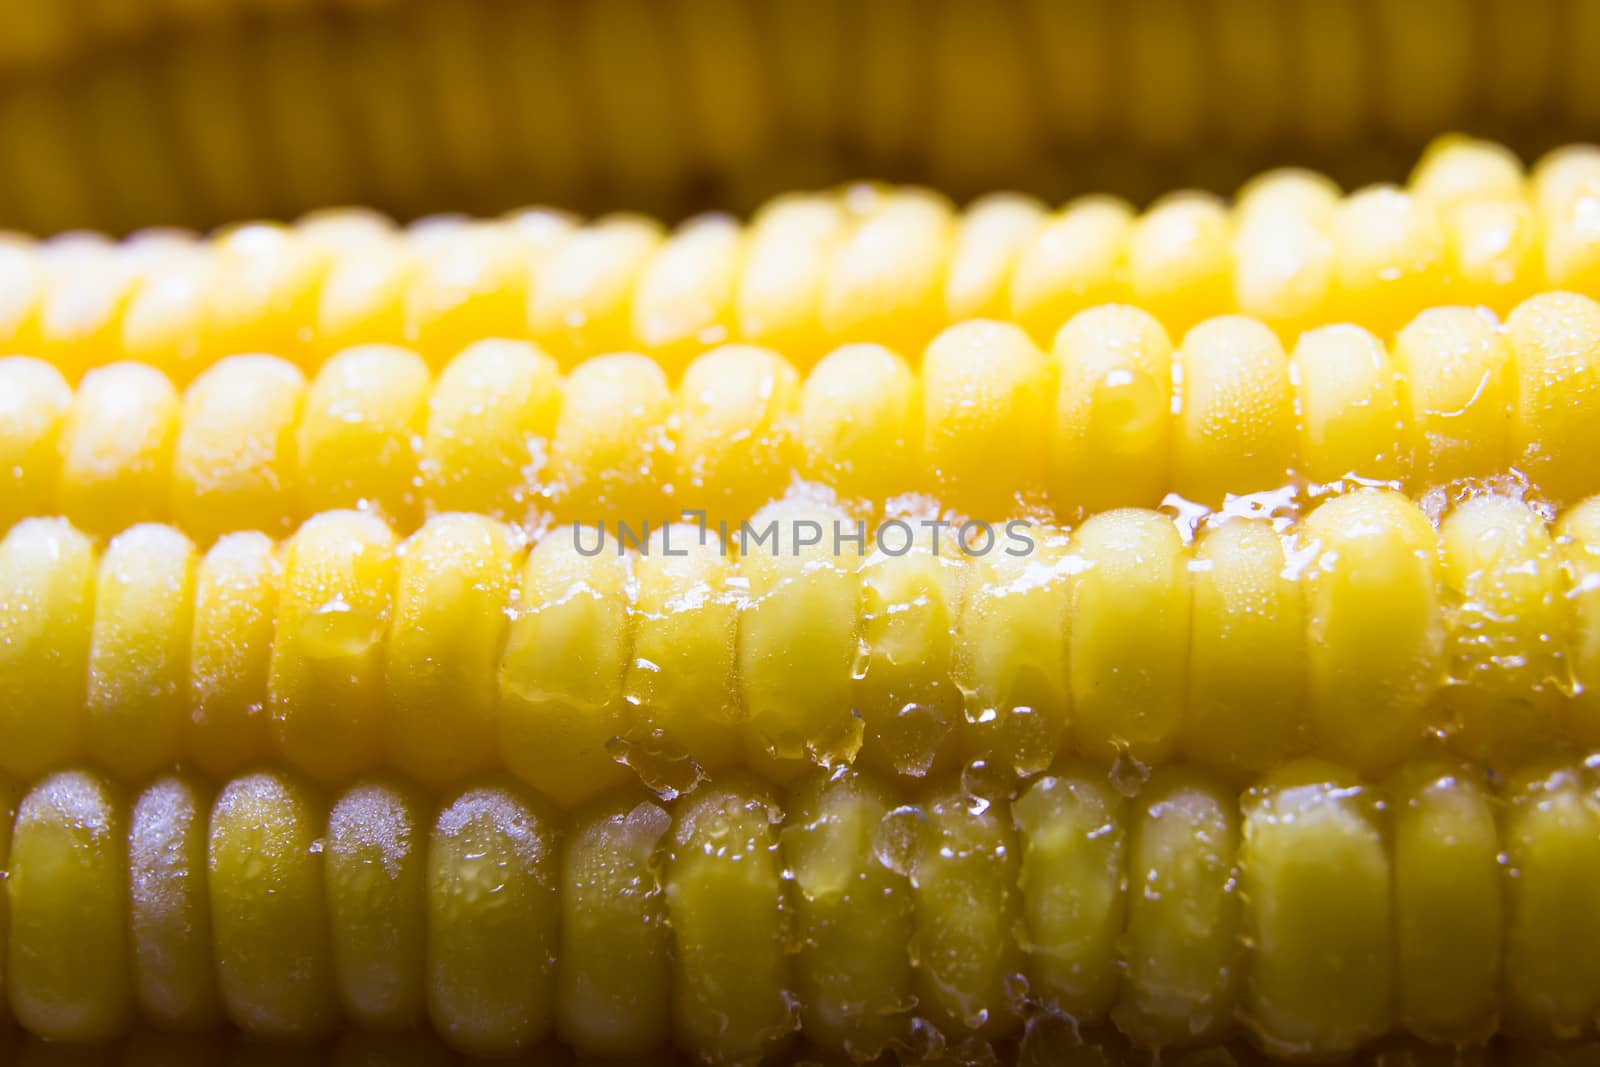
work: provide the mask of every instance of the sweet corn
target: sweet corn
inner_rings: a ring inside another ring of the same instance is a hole
[[[435,370],[470,343],[490,338],[533,341],[568,369],[590,356],[633,349],[660,361],[675,379],[703,349],[733,341],[776,349],[803,370],[840,345],[872,342],[914,355],[950,325],[977,317],[1013,321],[1044,346],[1075,313],[1102,303],[1131,302],[1148,310],[1175,339],[1208,317],[1236,312],[1262,320],[1289,349],[1303,330],[1347,320],[1386,340],[1416,315],[1441,303],[1486,307],[1497,315],[1550,288],[1595,294],[1600,238],[1592,221],[1600,175],[1579,146],[1553,154],[1529,174],[1499,145],[1446,137],[1429,150],[1406,184],[1369,186],[1344,196],[1326,179],[1293,170],[1268,171],[1245,185],[1231,204],[1197,191],[1166,196],[1141,213],[1114,196],[1081,196],[1052,211],[1031,197],[988,196],[959,211],[941,195],[913,186],[852,185],[774,199],[744,226],[724,214],[695,216],[669,232],[653,219],[618,213],[582,223],[556,210],[529,209],[491,220],[433,219],[399,230],[383,218],[356,211],[313,213],[291,226],[253,222],[204,239],[156,230],[117,243],[82,235],[5,242],[0,265],[9,292],[0,312],[0,350],[43,358],[74,382],[95,367],[118,361],[148,362],[182,384],[230,354],[270,352],[310,373],[345,349],[373,344],[410,346]]]
[[[673,793],[738,763],[785,784],[812,765],[863,764],[877,772],[927,778],[975,761],[1006,775],[1037,776],[1069,752],[1127,768],[1193,762],[1239,785],[1305,755],[1380,776],[1438,742],[1476,765],[1505,768],[1592,743],[1594,497],[1552,520],[1512,488],[1480,489],[1458,503],[1421,505],[1393,489],[1362,487],[1300,512],[1257,508],[1187,519],[1135,507],[1099,513],[1072,530],[1035,518],[997,526],[907,514],[875,526],[836,506],[792,496],[736,524],[556,527],[535,538],[483,515],[441,514],[402,540],[370,513],[324,512],[278,546],[261,534],[230,534],[202,552],[171,527],[135,526],[100,550],[63,520],[24,519],[0,541],[0,769],[22,779],[90,760],[116,780],[135,784],[183,759],[219,776],[277,760],[326,785],[387,765],[434,789],[503,766],[565,808],[633,777]]]
[[[220,1011],[254,1037],[329,1033],[343,1018],[364,1027],[428,1023],[445,1043],[467,1053],[508,1055],[558,1036],[578,1053],[656,1057],[669,1043],[707,1063],[739,1063],[788,1048],[798,1035],[830,1056],[1005,1041],[1069,1015],[1090,1034],[1114,1027],[1132,1045],[1188,1061],[1182,1049],[1248,1036],[1274,1057],[1328,1059],[1400,1032],[1443,1043],[1476,1041],[1503,1024],[1529,1040],[1555,1040],[1588,1026],[1600,989],[1592,962],[1597,932],[1581,890],[1600,858],[1593,770],[1571,759],[1527,764],[1493,787],[1457,763],[1423,757],[1377,785],[1323,761],[1287,762],[1243,794],[1201,769],[1164,768],[1137,782],[1071,760],[1016,792],[975,793],[931,783],[908,790],[860,769],[809,772],[781,794],[737,776],[669,800],[622,785],[570,817],[556,814],[520,785],[485,776],[434,799],[397,779],[359,780],[324,798],[280,771],[235,778],[215,794],[171,776],[125,796],[90,771],[62,771],[31,786],[0,830],[10,841],[7,993],[21,1023],[47,1040],[116,1038],[134,1021],[208,1027]]]
[[[737,523],[805,481],[883,517],[918,493],[959,514],[996,523],[1046,505],[1068,520],[1123,505],[1157,506],[1170,494],[1213,508],[1235,495],[1397,482],[1415,496],[1513,474],[1559,506],[1599,489],[1582,450],[1600,401],[1600,305],[1581,295],[1550,292],[1523,301],[1502,329],[1476,308],[1432,307],[1400,330],[1391,346],[1354,325],[1308,331],[1290,353],[1261,321],[1228,315],[1201,322],[1176,345],[1152,316],[1122,305],[1089,309],[1063,324],[1047,357],[1018,326],[977,319],[942,330],[913,366],[890,348],[844,345],[804,373],[771,349],[724,344],[693,359],[675,391],[659,365],[638,353],[600,356],[561,376],[553,359],[528,342],[491,340],[468,347],[436,377],[412,349],[366,345],[337,354],[306,385],[288,363],[264,355],[228,358],[179,395],[167,378],[140,364],[120,364],[93,371],[69,398],[50,369],[28,358],[0,362],[0,380],[26,404],[0,408],[0,447],[9,458],[9,519],[60,513],[103,537],[145,520],[175,522],[202,545],[229,531],[252,528],[278,537],[320,510],[364,507],[408,533],[428,516],[466,509],[538,531],[555,522],[661,523],[691,512]]]

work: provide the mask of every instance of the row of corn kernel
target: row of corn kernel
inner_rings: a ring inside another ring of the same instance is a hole
[[[749,198],[749,189],[792,187],[796,175],[919,174],[961,195],[1008,183],[1061,189],[1061,173],[1095,167],[1110,142],[1143,163],[1097,179],[1120,187],[1150,182],[1152,155],[1167,169],[1242,148],[1303,155],[1306,147],[1337,164],[1382,153],[1383,132],[1410,146],[1448,127],[1487,124],[1525,138],[1590,127],[1600,93],[1578,46],[1595,31],[1590,6],[1550,0],[1433,0],[1420,8],[1337,0],[1300,13],[1267,0],[1224,0],[1199,7],[1171,0],[1145,0],[1125,12],[1106,0],[1061,7],[1039,0],[991,4],[782,0],[751,11],[726,0],[604,0],[580,4],[402,3],[376,15],[330,20],[299,15],[94,57],[61,77],[20,79],[0,100],[0,153],[11,159],[5,221],[49,232],[81,225],[236,218],[357,200],[414,212],[443,204],[505,204],[531,189],[552,200],[664,205]],[[0,68],[71,45],[78,6],[25,4],[0,20]],[[134,26],[153,4],[100,3],[85,4],[86,22]],[[172,0],[207,10],[230,6],[204,0]]]
[[[980,760],[1004,773],[1037,774],[1064,751],[1133,766],[1186,760],[1243,778],[1305,753],[1380,772],[1438,740],[1493,766],[1570,746],[1600,745],[1600,497],[1572,509],[1551,528],[1537,509],[1507,495],[1480,495],[1451,510],[1437,531],[1417,505],[1391,490],[1359,490],[1324,503],[1296,526],[1234,516],[1206,523],[1189,545],[1170,516],[1131,508],[1098,514],[1073,531],[1037,523],[941,531],[928,520],[866,529],[835,509],[791,502],[767,508],[728,535],[684,526],[656,528],[635,548],[619,532],[561,528],[524,553],[514,530],[479,515],[440,515],[403,543],[371,515],[333,511],[313,518],[280,548],[261,534],[229,534],[203,554],[171,527],[135,526],[104,550],[61,520],[24,520],[0,541],[0,770],[22,777],[87,760],[134,782],[183,760],[219,776],[271,760],[332,783],[387,764],[433,786],[501,765],[565,807],[634,777],[660,789],[684,789],[711,768],[744,763],[779,781],[811,766],[854,762],[915,776]]]
[[[905,797],[896,785],[859,772],[815,772],[784,796],[738,779],[705,785],[667,805],[622,789],[566,820],[516,783],[480,778],[434,804],[400,780],[365,779],[341,789],[331,805],[292,776],[263,772],[233,779],[214,794],[191,778],[163,777],[131,801],[92,773],[63,771],[32,786],[0,829],[10,910],[3,983],[18,1022],[43,1038],[83,1042],[122,1033],[136,1014],[163,1028],[211,1028],[226,1019],[252,1035],[297,1039],[327,1034],[343,1018],[370,1028],[431,1024],[448,1044],[475,1054],[507,1054],[555,1035],[583,1054],[645,1054],[674,1043],[708,1063],[752,1063],[803,1036],[821,1049],[863,1057],[1015,1035],[1028,1017],[1063,1015],[1088,1028],[1109,1021],[1142,1048],[1212,1043],[1241,1031],[1275,1057],[1302,1059],[1346,1054],[1395,1030],[1454,1044],[1505,1033],[1544,1040],[1592,1033],[1600,1014],[1600,923],[1589,892],[1600,871],[1600,801],[1591,767],[1560,762],[1519,768],[1496,793],[1476,771],[1450,762],[1412,764],[1375,789],[1336,765],[1306,761],[1281,766],[1242,796],[1204,773],[1169,767],[1127,790],[1093,768],[1065,763],[1009,799],[936,786]]]
[[[293,229],[248,224],[205,244],[160,231],[117,246],[78,234],[40,245],[0,244],[0,348],[39,355],[75,379],[90,367],[125,358],[148,363],[183,381],[229,353],[274,351],[310,368],[341,348],[364,343],[409,344],[437,367],[471,341],[489,337],[532,338],[568,366],[591,354],[632,348],[651,355],[674,373],[704,348],[726,338],[777,347],[805,366],[840,343],[871,342],[916,351],[948,323],[979,316],[1013,319],[1044,344],[1061,322],[1085,307],[1111,301],[1137,302],[1177,335],[1211,314],[1234,310],[1259,318],[1290,344],[1303,328],[1347,320],[1386,336],[1420,311],[1444,302],[1486,306],[1499,313],[1547,287],[1600,293],[1599,152],[1583,147],[1554,153],[1525,181],[1518,161],[1500,149],[1475,142],[1447,142],[1419,165],[1409,192],[1384,187],[1341,198],[1329,181],[1295,171],[1270,174],[1247,186],[1232,212],[1215,198],[1182,194],[1138,217],[1121,201],[1090,196],[1053,215],[1028,197],[991,196],[958,215],[945,199],[924,191],[857,187],[843,193],[787,196],[772,203],[745,228],[723,215],[693,219],[668,237],[657,222],[618,215],[582,227],[555,213],[530,211],[495,224],[438,219],[402,234],[363,212],[317,216]]]
[[[674,390],[657,364],[635,353],[594,357],[563,377],[551,358],[527,342],[487,341],[468,347],[435,378],[412,350],[360,345],[329,360],[309,384],[293,364],[267,355],[229,356],[180,393],[168,377],[143,364],[121,363],[92,370],[74,392],[50,365],[23,356],[0,360],[0,529],[23,517],[58,514],[105,536],[142,521],[171,521],[205,545],[222,533],[255,528],[278,536],[319,510],[367,506],[407,533],[427,514],[471,510],[535,528],[550,520],[656,522],[690,508],[737,520],[786,493],[797,478],[879,513],[907,494],[929,494],[951,511],[994,521],[1046,504],[1065,519],[1117,506],[1156,506],[1169,492],[1210,507],[1238,495],[1364,479],[1405,485],[1414,495],[1464,479],[1520,472],[1548,502],[1571,503],[1600,487],[1591,455],[1600,421],[1600,303],[1560,292],[1526,300],[1503,327],[1473,308],[1430,309],[1400,332],[1391,348],[1360,327],[1334,325],[1305,333],[1290,354],[1262,324],[1236,316],[1210,320],[1191,330],[1176,349],[1150,314],[1122,305],[1087,310],[1065,324],[1047,356],[1017,326],[978,320],[946,328],[913,367],[892,349],[862,344],[835,349],[804,376],[771,349],[728,344],[696,358]]]

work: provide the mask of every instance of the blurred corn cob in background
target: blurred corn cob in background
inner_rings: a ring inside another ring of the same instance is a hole
[[[1589,134],[1600,109],[1600,79],[1587,59],[1600,23],[1592,4],[1562,0],[1342,0],[1292,5],[1267,0],[1007,1],[996,3],[818,0],[607,0],[573,5],[552,0],[96,0],[79,4],[9,0],[0,7],[0,156],[0,224],[42,234],[81,225],[117,231],[158,223],[206,226],[354,201],[406,216],[439,209],[494,212],[536,199],[588,212],[628,207],[674,218],[706,206],[743,212],[783,190],[864,176],[927,182],[958,198],[1009,187],[1054,199],[1098,189],[1140,200],[1179,186],[1225,191],[1263,167],[1292,161],[1324,169],[1349,185],[1392,174],[1437,132],[1455,127],[1504,138],[1528,155]]]

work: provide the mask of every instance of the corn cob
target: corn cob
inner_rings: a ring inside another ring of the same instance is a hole
[[[1331,184],[1300,171],[1276,171],[1246,185],[1233,207],[1200,193],[1168,197],[1137,216],[1124,201],[1091,195],[1050,214],[1038,200],[1016,195],[986,196],[962,212],[927,190],[855,186],[840,193],[781,196],[741,227],[724,215],[698,216],[670,233],[646,218],[617,214],[581,226],[559,212],[524,211],[494,222],[432,221],[401,232],[379,216],[359,211],[322,213],[291,228],[246,224],[204,242],[161,230],[115,245],[81,234],[42,243],[0,242],[0,346],[50,361],[74,382],[90,369],[120,359],[147,362],[184,383],[224,356],[244,352],[275,353],[311,372],[336,352],[361,344],[405,344],[437,368],[470,342],[487,337],[531,338],[568,368],[584,357],[620,350],[646,352],[675,374],[704,349],[726,339],[776,348],[803,367],[845,343],[871,342],[914,353],[951,323],[978,316],[1015,321],[1045,346],[1063,321],[1093,304],[1124,301],[1146,308],[1176,337],[1206,318],[1232,310],[1262,320],[1290,347],[1305,329],[1346,320],[1387,337],[1417,314],[1442,302],[1484,306],[1502,315],[1531,295],[1551,287],[1595,295],[1600,243],[1590,219],[1600,187],[1600,157],[1587,147],[1553,152],[1525,179],[1516,158],[1488,143],[1447,138],[1427,153],[1406,188],[1374,187],[1341,198]]]
[[[387,765],[433,787],[502,767],[566,808],[631,779],[679,792],[719,768],[744,764],[781,783],[811,766],[862,762],[878,771],[921,777],[978,760],[1005,774],[1037,775],[1066,752],[1106,764],[1192,762],[1242,782],[1304,754],[1373,774],[1393,768],[1438,740],[1477,765],[1501,767],[1600,742],[1595,700],[1600,497],[1575,506],[1550,525],[1543,509],[1503,492],[1484,492],[1448,509],[1437,528],[1418,505],[1392,490],[1362,489],[1326,501],[1298,520],[1223,513],[1193,527],[1156,510],[1102,512],[1072,531],[1040,520],[987,533],[899,520],[874,529],[834,508],[791,499],[726,532],[686,524],[657,528],[635,546],[616,532],[556,530],[527,548],[515,530],[484,516],[443,514],[403,541],[369,513],[323,512],[278,547],[261,534],[228,534],[203,553],[171,527],[134,526],[103,549],[62,520],[25,519],[0,542],[0,768],[22,780],[87,760],[131,784],[182,761],[221,776],[271,761],[332,785]]]
[[[431,1025],[448,1045],[476,1054],[507,1054],[556,1036],[581,1054],[644,1055],[672,1044],[707,1063],[747,1063],[804,1038],[824,1052],[854,1057],[1017,1038],[1026,1022],[1067,1015],[1088,1029],[1112,1024],[1137,1048],[1179,1048],[1246,1036],[1276,1059],[1347,1055],[1394,1031],[1438,1042],[1478,1042],[1497,1029],[1531,1039],[1569,1038],[1590,1028],[1600,999],[1599,933],[1585,887],[1600,870],[1600,805],[1590,767],[1570,762],[1527,764],[1493,788],[1455,762],[1423,760],[1374,785],[1331,763],[1289,762],[1241,794],[1209,773],[1167,767],[1132,782],[1069,761],[1012,793],[976,795],[935,783],[908,791],[869,773],[816,771],[780,793],[735,777],[668,802],[622,787],[572,816],[557,815],[519,784],[484,777],[433,801],[398,780],[364,780],[327,796],[276,771],[236,777],[216,791],[170,776],[128,795],[85,770],[49,775],[18,798],[9,831],[6,995],[24,1028],[55,1041],[115,1038],[135,1020],[192,1031],[228,1020],[256,1037],[307,1038],[328,1035],[344,1017],[366,1027]]]
[[[1155,506],[1170,494],[1215,508],[1227,497],[1291,488],[1311,492],[1352,479],[1399,484],[1415,495],[1516,472],[1557,505],[1599,489],[1584,451],[1600,407],[1600,307],[1586,297],[1552,292],[1524,301],[1501,328],[1473,308],[1434,308],[1415,318],[1390,345],[1350,324],[1308,331],[1289,353],[1260,322],[1230,315],[1200,323],[1176,347],[1149,314],[1123,305],[1090,309],[1065,322],[1047,356],[1013,325],[977,320],[947,328],[925,349],[917,369],[882,345],[844,345],[803,375],[771,349],[727,344],[695,358],[675,390],[657,365],[635,353],[595,357],[563,376],[550,356],[528,342],[486,341],[468,347],[435,377],[413,350],[365,345],[337,354],[311,380],[279,358],[251,354],[224,359],[184,390],[146,364],[118,363],[92,371],[74,391],[53,368],[29,357],[0,358],[0,528],[27,516],[60,513],[103,537],[143,521],[171,521],[204,546],[230,531],[256,529],[279,537],[318,511],[363,506],[408,533],[429,515],[471,510],[539,530],[553,521],[657,523],[689,510],[736,522],[790,491],[792,482],[813,483],[872,514],[892,515],[908,494],[928,494],[949,511],[995,522],[1044,505],[1066,518],[1121,506]]]
[[[1198,6],[1167,0],[1058,6],[1033,0],[973,5],[780,0],[753,10],[728,2],[605,0],[570,12],[557,3],[183,0],[175,3],[10,4],[0,15],[0,70],[11,75],[0,99],[0,144],[12,161],[0,223],[47,233],[84,225],[126,229],[157,222],[202,224],[355,200],[405,213],[471,204],[494,210],[531,190],[552,201],[680,212],[684,206],[740,206],[810,174],[823,181],[858,173],[917,177],[959,194],[1022,181],[1043,195],[1108,184],[1135,198],[1174,180],[1228,185],[1265,159],[1326,163],[1358,181],[1387,165],[1385,147],[1414,148],[1441,129],[1460,126],[1512,136],[1530,149],[1590,128],[1600,96],[1580,44],[1594,31],[1588,5],[1546,0],[1442,0],[1379,6],[1339,0],[1288,13],[1269,0],[1227,0]]]

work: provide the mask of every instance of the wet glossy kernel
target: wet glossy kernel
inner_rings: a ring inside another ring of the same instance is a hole
[[[166,776],[155,781],[133,802],[128,833],[130,936],[134,993],[141,1015],[165,1028],[195,1032],[214,1027],[221,1021],[221,1007],[212,952],[210,907],[206,869],[211,793],[185,776]]]
[[[272,748],[268,702],[268,683],[283,565],[276,545],[261,533],[238,533],[221,537],[202,558],[196,570],[188,686],[189,712],[182,722],[184,756],[215,777],[225,777],[266,759]]]
[[[120,363],[94,369],[79,383],[61,433],[61,468],[58,499],[62,512],[86,529],[108,536],[139,522],[158,520],[165,513],[174,447],[178,432],[179,399],[171,382],[155,370],[138,364]]]
[[[1178,387],[1180,406],[1172,443],[1172,485],[1179,494],[1191,500],[1216,506],[1227,496],[1280,488],[1286,472],[1295,469],[1297,440],[1295,410],[1288,358],[1276,336],[1262,324],[1237,315],[1207,320],[1187,333],[1177,354],[1182,377]]]
[[[67,414],[73,399],[72,391],[58,370],[42,361],[25,357],[0,357],[0,529],[5,529],[26,516],[50,514],[56,510],[60,441]]]

